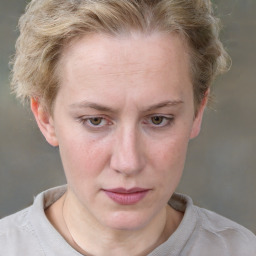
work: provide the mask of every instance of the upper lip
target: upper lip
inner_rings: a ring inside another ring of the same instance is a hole
[[[120,187],[121,188],[105,189],[103,190],[105,191],[115,193],[127,194],[132,193],[144,192],[149,190],[149,189],[137,187],[131,188],[132,189],[127,189]]]

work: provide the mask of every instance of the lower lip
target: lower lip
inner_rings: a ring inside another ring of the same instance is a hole
[[[132,193],[120,193],[108,191],[105,190],[106,195],[115,202],[122,205],[132,205],[137,203],[143,199],[147,194],[150,191],[148,190]]]

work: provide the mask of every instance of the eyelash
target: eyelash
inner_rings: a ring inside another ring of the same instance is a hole
[[[156,115],[152,115],[146,119],[150,121],[146,121],[146,125],[148,123],[154,128],[162,128],[170,126],[174,121],[174,117],[172,116]],[[154,118],[158,118],[162,119],[162,122],[159,124],[154,124],[152,120]]]
[[[109,119],[101,116],[94,116],[90,117],[81,117],[78,119],[81,123],[89,128],[96,130],[102,129],[106,126],[109,126],[113,124]],[[171,116],[156,115],[152,115],[147,117],[143,120],[143,124],[149,125],[153,128],[162,128],[170,126],[174,121],[174,117],[170,115]],[[162,122],[159,124],[154,124],[152,120],[154,118],[158,118],[162,119]],[[97,125],[93,124],[92,123],[93,119],[100,119],[100,124]],[[102,121],[107,122],[101,125]]]
[[[79,118],[79,121],[84,125],[90,128],[94,129],[98,129],[102,128],[107,125],[111,125],[113,123],[107,119],[107,118],[99,116],[93,116],[91,117],[83,117]],[[107,123],[102,125],[103,124],[95,125],[91,123],[93,122],[90,122],[94,119],[100,119],[101,122],[104,121]]]

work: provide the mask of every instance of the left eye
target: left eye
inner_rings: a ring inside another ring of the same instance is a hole
[[[160,115],[157,115],[149,117],[149,121],[148,121],[151,125],[156,126],[163,127],[169,125],[173,121],[173,117],[162,116]]]
[[[152,118],[151,116],[151,121],[154,125],[158,125],[162,124],[163,120],[164,122],[164,117],[162,116],[153,116]]]

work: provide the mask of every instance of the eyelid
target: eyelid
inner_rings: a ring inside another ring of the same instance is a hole
[[[157,114],[153,114],[151,115],[150,115],[146,117],[147,123],[149,123],[151,127],[156,128],[163,128],[170,125],[174,122],[174,116],[172,115]],[[149,120],[154,117],[160,117],[164,119],[165,121],[165,123],[163,124],[158,124],[160,125],[154,124]]]
[[[82,116],[78,118],[78,121],[82,123],[85,126],[92,129],[100,129],[110,125],[114,123],[108,118],[104,116],[100,115],[94,115],[92,116]],[[102,125],[101,124],[99,125],[94,125],[89,123],[90,120],[95,119],[93,118],[98,118],[105,121],[106,123]]]

